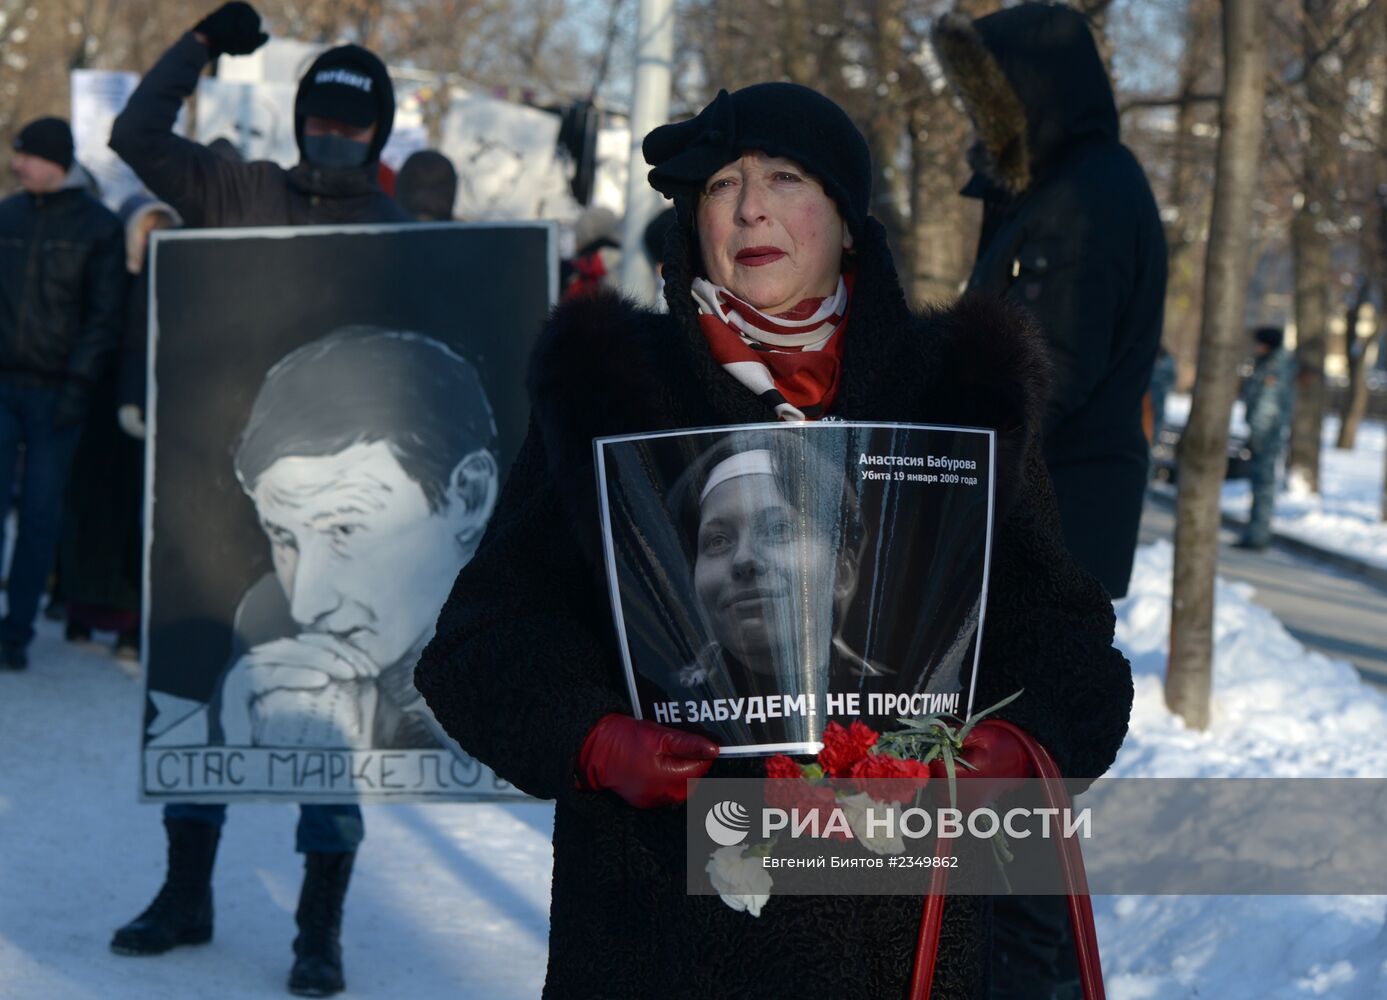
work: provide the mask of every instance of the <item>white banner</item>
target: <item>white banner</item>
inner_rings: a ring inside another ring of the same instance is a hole
[[[100,187],[102,200],[109,208],[117,209],[126,198],[143,190],[143,186],[136,175],[108,146],[113,121],[122,110],[139,81],[139,75],[132,72],[101,70],[73,70],[70,75],[71,101],[71,120],[76,158],[93,176]],[[174,130],[181,135],[184,130],[184,117],[181,113]]]
[[[225,138],[232,142],[246,161],[269,160],[289,169],[299,161],[299,152],[294,132],[294,104],[297,87],[292,83],[232,82],[217,78],[203,78],[199,83],[197,93],[197,141],[207,144],[218,138]]]
[[[452,160],[460,176],[455,214],[465,221],[516,220],[563,217],[571,211],[572,201],[567,178],[555,152],[561,122],[558,116],[518,104],[474,95],[453,102],[444,121],[441,151]]]

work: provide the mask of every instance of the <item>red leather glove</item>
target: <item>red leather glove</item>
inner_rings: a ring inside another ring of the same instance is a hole
[[[618,714],[608,714],[599,720],[588,733],[578,757],[577,768],[580,785],[588,790],[610,790],[638,809],[683,803],[687,797],[686,781],[704,776],[719,753],[719,747],[705,737]]]
[[[1023,781],[1038,777],[1021,741],[1007,728],[985,720],[976,725],[965,738],[961,755],[975,770],[956,764],[955,775],[960,782],[971,780],[988,780],[986,789],[974,789],[968,792],[960,786],[960,805],[966,809],[978,809],[989,805],[1002,795],[1020,786]],[[930,763],[931,778],[947,780],[947,772],[942,758]]]

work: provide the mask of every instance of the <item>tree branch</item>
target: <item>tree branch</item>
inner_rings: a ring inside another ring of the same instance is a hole
[[[1166,107],[1177,107],[1197,104],[1218,103],[1223,95],[1215,93],[1191,93],[1185,94],[1154,96],[1135,96],[1125,99],[1119,106],[1119,114],[1124,114],[1130,110]]]

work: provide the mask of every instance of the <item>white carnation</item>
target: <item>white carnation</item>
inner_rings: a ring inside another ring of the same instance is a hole
[[[856,840],[869,850],[879,855],[895,855],[903,853],[905,848],[900,832],[899,806],[893,803],[889,804],[875,800],[865,793],[860,792],[839,799],[837,804],[842,811]],[[876,823],[876,836],[868,836],[869,829],[867,816],[868,810],[872,810]],[[888,827],[884,822],[887,812],[895,812]],[[883,836],[885,828],[893,832],[890,837]]]
[[[762,862],[760,854],[743,854],[746,849],[738,845],[714,850],[706,867],[711,883],[725,903],[735,910],[748,912],[757,918],[771,893],[772,880]]]

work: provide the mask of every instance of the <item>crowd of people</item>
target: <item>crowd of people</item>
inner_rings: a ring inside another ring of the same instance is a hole
[[[652,185],[674,204],[649,224],[645,248],[621,247],[615,214],[588,211],[532,367],[532,427],[481,547],[460,576],[414,678],[438,721],[460,745],[524,791],[557,801],[548,996],[641,997],[658,981],[680,995],[903,995],[920,915],[919,899],[788,898],[756,920],[685,891],[681,813],[688,777],[751,775],[747,763],[720,761],[716,744],[630,716],[596,553],[586,537],[598,520],[591,439],[617,433],[820,418],[986,426],[998,431],[998,509],[979,704],[1026,691],[1000,715],[1038,739],[1072,779],[1094,779],[1109,767],[1125,734],[1132,693],[1129,665],[1114,648],[1111,599],[1126,594],[1148,472],[1149,400],[1161,337],[1167,254],[1155,200],[1139,162],[1120,141],[1114,92],[1084,17],[1064,5],[1025,3],[976,20],[949,14],[933,32],[940,63],[978,129],[965,195],[984,205],[977,257],[965,294],[952,306],[912,311],[871,205],[872,159],[860,131],[833,101],[803,86],[770,82],[719,95],[693,118],[657,128],[643,142]],[[389,75],[375,54],[352,44],[326,50],[302,76],[293,111],[301,158],[293,168],[242,160],[226,141],[204,146],[175,134],[175,117],[211,59],[253,52],[268,39],[250,5],[228,2],[199,21],[150,68],[114,125],[109,143],[149,190],[112,213],[86,189],[67,122],[42,117],[14,138],[15,193],[0,206],[0,494],[16,498],[18,517],[0,632],[0,666],[22,671],[44,596],[74,642],[113,632],[118,656],[139,656],[150,233],[159,229],[451,220],[458,174],[441,153],[415,153],[385,193],[379,165],[396,107]],[[934,996],[1065,997],[1077,989],[1062,899],[949,900]],[[328,996],[345,988],[340,938],[345,896],[365,824],[357,805],[302,804],[295,845],[306,858],[288,988],[297,995]],[[212,873],[227,807],[184,802],[164,807],[168,871],[155,899],[111,939],[116,953],[149,956],[213,936]],[[1264,547],[1290,368],[1279,330],[1263,330],[1247,403],[1257,457],[1254,515],[1244,544]],[[992,777],[1028,777],[1008,728],[982,723],[969,738],[970,761]],[[642,308],[611,295],[621,252],[648,252],[660,278],[659,304]],[[812,342],[782,326],[823,315]]]

